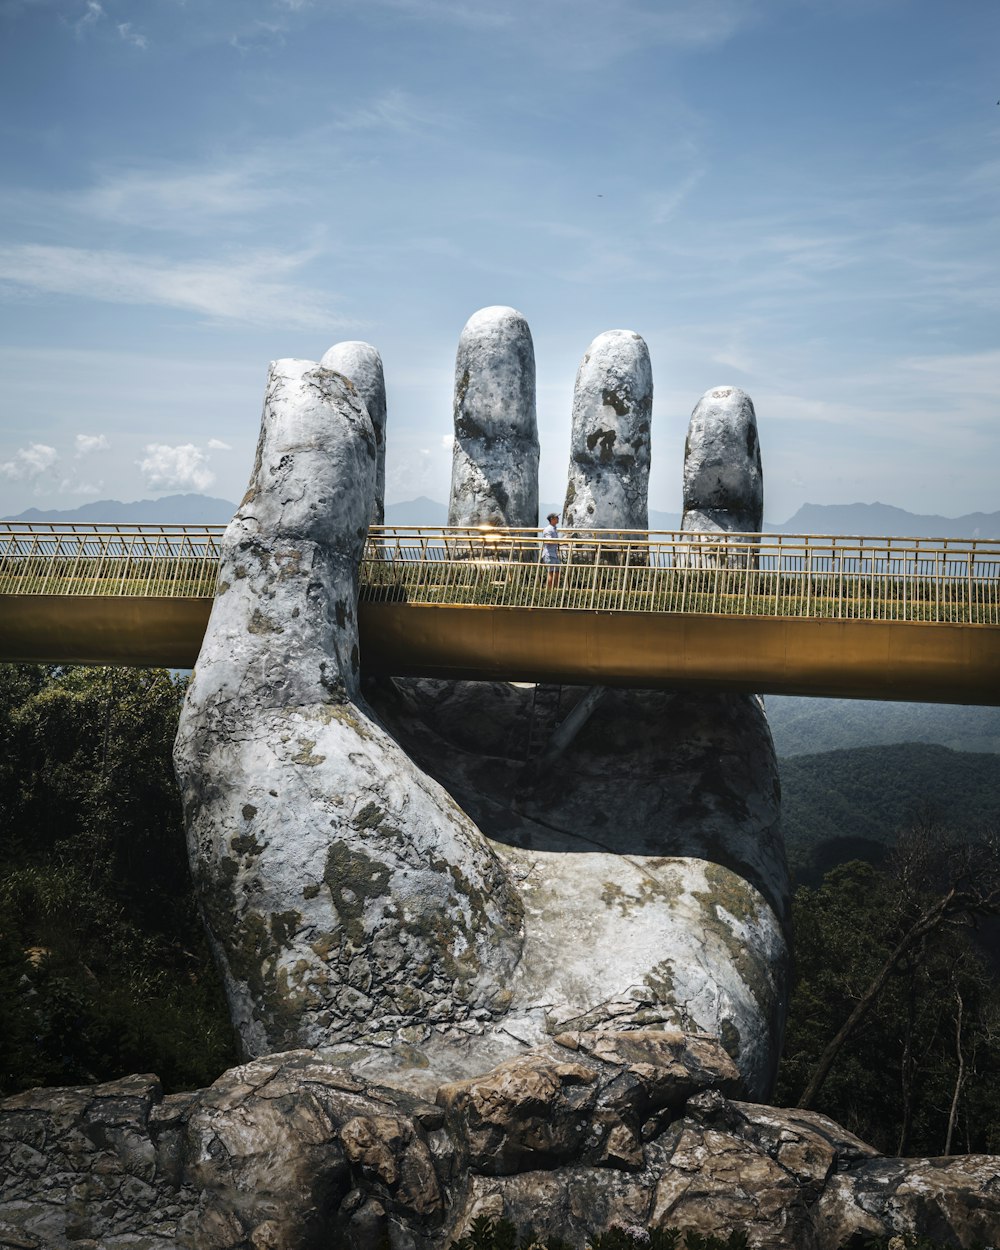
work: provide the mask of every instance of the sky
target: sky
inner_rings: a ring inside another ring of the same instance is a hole
[[[454,353],[463,323],[481,306],[508,303],[526,315],[536,348],[542,501],[560,502],[565,488],[574,374],[590,340],[609,328],[635,329],[648,343],[655,373],[650,506],[678,512],[686,422],[701,393],[719,385],[741,386],[755,401],[764,461],[766,517],[780,524],[803,503],[876,502],[947,516],[1000,509],[1000,4],[995,0],[154,0],[0,0],[0,514],[193,491],[239,500],[251,469],[268,361],[287,356],[316,360],[337,340],[366,339],[381,350],[387,381],[387,500],[448,499]]]

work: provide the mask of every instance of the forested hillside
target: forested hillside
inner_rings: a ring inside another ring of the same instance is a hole
[[[982,753],[956,752],[942,746],[919,743],[899,743],[887,746],[864,747],[782,759],[780,769],[782,788],[782,818],[789,864],[799,879],[814,885],[826,870],[853,857],[879,862],[898,833],[916,818],[939,818],[953,828],[972,831],[1000,827],[1000,756]]]
[[[938,704],[892,703],[874,701],[767,696],[765,702],[768,719],[779,758],[861,746],[874,746],[901,743],[934,743],[959,751],[1000,753],[1000,708]]]

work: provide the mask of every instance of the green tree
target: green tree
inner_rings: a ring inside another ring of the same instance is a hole
[[[191,890],[179,801],[169,757],[185,686],[162,670],[0,665],[0,995],[0,1088],[11,1090],[38,1084],[64,1084],[106,1079],[135,1070],[157,1071],[169,1089],[208,1083],[234,1060],[231,1034],[220,985],[211,962]]]
[[[793,907],[797,970],[777,1097],[785,1105],[802,1105],[806,1093],[815,1106],[887,1153],[940,1153],[957,1150],[996,1150],[1000,1145],[998,1130],[1000,1053],[997,1019],[1000,1000],[995,974],[982,941],[981,914],[992,907],[997,864],[991,847],[962,847],[927,828],[904,842],[886,869],[855,861],[831,870],[817,889],[800,888]]]

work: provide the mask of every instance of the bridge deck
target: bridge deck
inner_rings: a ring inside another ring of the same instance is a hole
[[[770,535],[595,533],[564,538],[557,584],[540,560],[538,531],[373,529],[361,569],[360,629],[364,667],[372,673],[718,689],[1000,705],[1000,547],[998,543]],[[28,527],[0,526],[0,659],[192,666],[206,627],[217,570],[222,527]]]

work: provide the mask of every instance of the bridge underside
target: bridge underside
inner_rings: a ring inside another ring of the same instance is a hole
[[[596,612],[576,610],[364,603],[359,608],[362,662],[366,673],[453,679],[540,681],[581,685],[612,685],[1000,706],[1000,626],[881,621],[777,618],[658,613]],[[193,667],[212,607],[208,599],[61,596],[0,596],[0,660]]]

